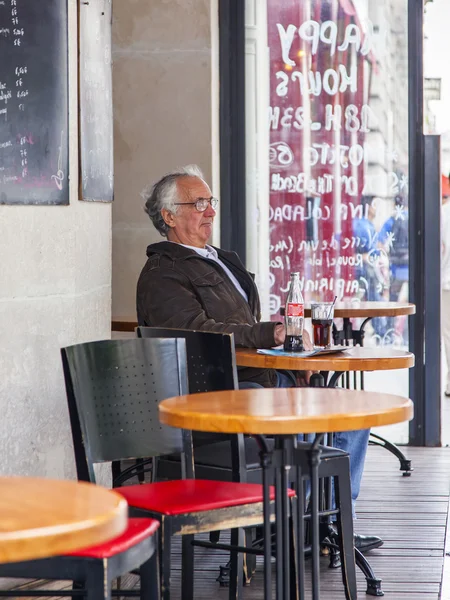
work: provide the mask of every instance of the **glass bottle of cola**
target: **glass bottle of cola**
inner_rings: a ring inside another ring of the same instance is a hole
[[[284,344],[284,350],[288,352],[304,351],[303,340],[304,310],[304,301],[301,291],[299,273],[295,272],[290,274],[290,285],[285,308],[285,316],[284,318],[286,334]]]

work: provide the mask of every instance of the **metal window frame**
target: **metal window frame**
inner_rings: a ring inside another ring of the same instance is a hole
[[[424,419],[423,430],[424,434],[423,445],[428,446],[440,446],[441,418],[441,282],[441,182],[441,148],[439,135],[426,135],[424,149],[424,228],[425,232],[424,241],[424,275],[423,280],[425,284],[423,288],[425,312],[424,317],[425,344],[424,349],[425,362],[423,396],[424,408]]]
[[[409,344],[416,357],[414,368],[410,370],[409,377],[410,396],[414,403],[415,415],[409,426],[409,444],[420,446],[424,445],[424,432],[423,428],[425,407],[423,393],[424,353],[424,299],[422,291],[424,267],[423,225],[424,221],[424,189],[423,166],[424,146],[423,121],[423,61],[420,57],[423,53],[422,29],[423,25],[423,0],[408,0],[408,58],[409,154],[409,272],[409,300],[416,305],[416,314],[409,318]]]
[[[440,446],[440,248],[436,249],[436,241],[439,245],[440,233],[439,209],[434,217],[430,219],[430,211],[426,211],[425,192],[431,202],[440,201],[440,176],[435,176],[439,171],[439,144],[423,135],[424,106],[423,101],[424,76],[423,65],[423,38],[424,0],[408,0],[408,62],[409,148],[409,289],[410,301],[416,305],[416,314],[409,319],[409,333],[410,349],[415,355],[415,367],[409,372],[410,396],[414,403],[415,415],[409,426],[409,444],[416,446]]]
[[[219,0],[219,73],[220,89],[219,93],[220,103],[220,178],[221,200],[221,248],[236,251],[245,265],[246,259],[246,160],[245,117],[245,0]]]

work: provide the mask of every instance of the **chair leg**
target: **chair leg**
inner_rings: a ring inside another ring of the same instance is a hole
[[[347,600],[356,600],[357,594],[356,571],[354,553],[353,526],[353,519],[351,509],[352,503],[349,470],[348,468],[335,478],[335,490],[336,504],[339,509],[337,524],[339,535],[339,541],[341,560],[342,576]]]
[[[115,481],[119,476],[121,473],[121,464],[120,460],[116,460],[118,461],[112,461],[111,465],[112,483],[112,487],[115,487]]]
[[[161,600],[160,587],[160,577],[159,568],[158,553],[156,550],[151,557],[144,563],[140,567],[140,600]]]
[[[171,529],[166,519],[164,520],[160,532],[160,554],[159,558],[160,562],[161,580],[161,594],[162,600],[170,600],[170,588],[171,566]]]
[[[244,568],[244,585],[250,585],[251,580],[256,570],[256,555],[252,554],[245,554],[243,558]],[[255,537],[255,528],[253,527],[251,528],[246,528],[244,533],[245,539],[245,546],[251,548],[252,548]]]
[[[304,518],[305,512],[305,507],[306,493],[302,476],[302,472],[300,466],[296,466],[296,486],[297,496],[294,502],[292,502],[294,513],[293,527],[297,533],[296,563],[297,569],[297,580],[295,589],[297,589],[299,600],[305,600],[305,542],[307,535]]]
[[[231,551],[230,566],[229,600],[239,600],[242,598],[243,578],[243,554],[239,552]],[[231,530],[231,538],[230,542],[231,546],[244,546],[244,532],[242,528],[236,528]]]
[[[85,584],[86,588],[86,600],[111,600],[112,596],[111,595],[112,582],[108,574],[108,567],[107,560],[103,561],[99,560],[88,567]]]
[[[182,600],[194,600],[194,548],[192,544],[194,537],[193,535],[184,535],[182,538]]]
[[[80,581],[73,581],[72,586],[72,590],[77,591],[81,590],[85,590],[85,586],[84,582]],[[86,600],[86,595],[84,594],[80,594],[76,593],[73,597],[78,599],[79,600]]]
[[[142,484],[145,482],[145,474],[143,471],[144,467],[140,466],[144,461],[145,460],[138,458],[140,459],[136,459],[136,467],[137,465],[136,472],[139,483]]]
[[[296,545],[301,542],[296,537],[295,533],[298,529],[297,518],[295,501],[291,501],[290,505],[291,515],[289,522],[289,545],[290,563],[288,567],[290,571],[290,600],[299,600],[298,577],[297,554],[298,550]],[[302,543],[301,548],[303,553],[303,545]],[[303,581],[301,585],[305,585]]]

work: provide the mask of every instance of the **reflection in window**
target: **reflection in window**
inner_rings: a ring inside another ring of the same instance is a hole
[[[268,115],[270,134],[270,239],[271,293],[270,304],[274,318],[279,318],[279,307],[284,304],[290,271],[300,271],[306,300],[357,299],[361,300],[408,301],[408,211],[407,0],[380,1],[356,0],[267,0],[268,39],[270,50],[270,104]],[[375,343],[407,345],[406,317],[397,319],[375,318],[369,327]]]

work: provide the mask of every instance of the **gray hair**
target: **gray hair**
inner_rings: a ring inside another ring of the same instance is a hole
[[[177,186],[177,182],[179,178],[188,176],[203,179],[203,174],[200,168],[193,164],[178,168],[164,176],[155,183],[149,185],[144,188],[141,194],[145,201],[144,209],[151,219],[154,226],[161,235],[166,237],[170,228],[165,222],[161,213],[161,209],[166,209],[175,214],[178,208],[175,204],[179,199]]]

